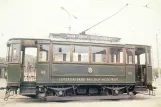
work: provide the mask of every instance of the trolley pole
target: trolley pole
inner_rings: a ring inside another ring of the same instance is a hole
[[[159,55],[158,42],[158,35],[156,33],[156,39],[157,51],[157,58],[158,70],[158,76],[160,79],[160,64]]]

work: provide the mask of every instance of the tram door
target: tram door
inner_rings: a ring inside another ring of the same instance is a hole
[[[136,48],[135,51],[136,49],[135,54],[135,60],[136,66],[135,64],[136,70],[136,81],[138,85],[145,85],[146,81],[147,72],[146,67],[146,52],[145,48]]]
[[[22,79],[24,79],[21,81],[28,82],[35,82],[36,80],[36,69],[37,55],[37,48],[33,47],[25,47],[25,48],[21,50],[21,56],[22,62],[21,60],[23,68],[23,72],[22,76],[23,75]]]

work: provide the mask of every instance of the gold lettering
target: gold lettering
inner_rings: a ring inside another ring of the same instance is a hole
[[[58,81],[118,81],[120,79],[116,78],[58,78]]]

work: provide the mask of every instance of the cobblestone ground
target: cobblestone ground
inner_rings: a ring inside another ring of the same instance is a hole
[[[159,88],[156,91],[156,96],[141,95],[137,95],[135,99],[131,100],[119,100],[115,101],[105,100],[97,101],[99,100],[91,101],[81,101],[63,102],[41,102],[34,99],[29,98],[20,96],[19,95],[10,97],[7,102],[3,100],[5,92],[6,91],[0,91],[0,107],[106,107],[104,106],[109,107],[161,107],[161,79],[158,79],[155,83],[154,81],[154,86],[156,86]],[[0,80],[0,87],[5,86],[5,80],[1,79]]]

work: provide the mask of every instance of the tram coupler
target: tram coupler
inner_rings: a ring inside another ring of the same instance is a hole
[[[0,90],[5,90],[7,88],[5,87],[0,87]]]
[[[9,88],[5,88],[6,90],[5,94],[4,101],[7,101],[9,97],[14,95],[15,93],[17,96],[17,90],[16,90]]]

